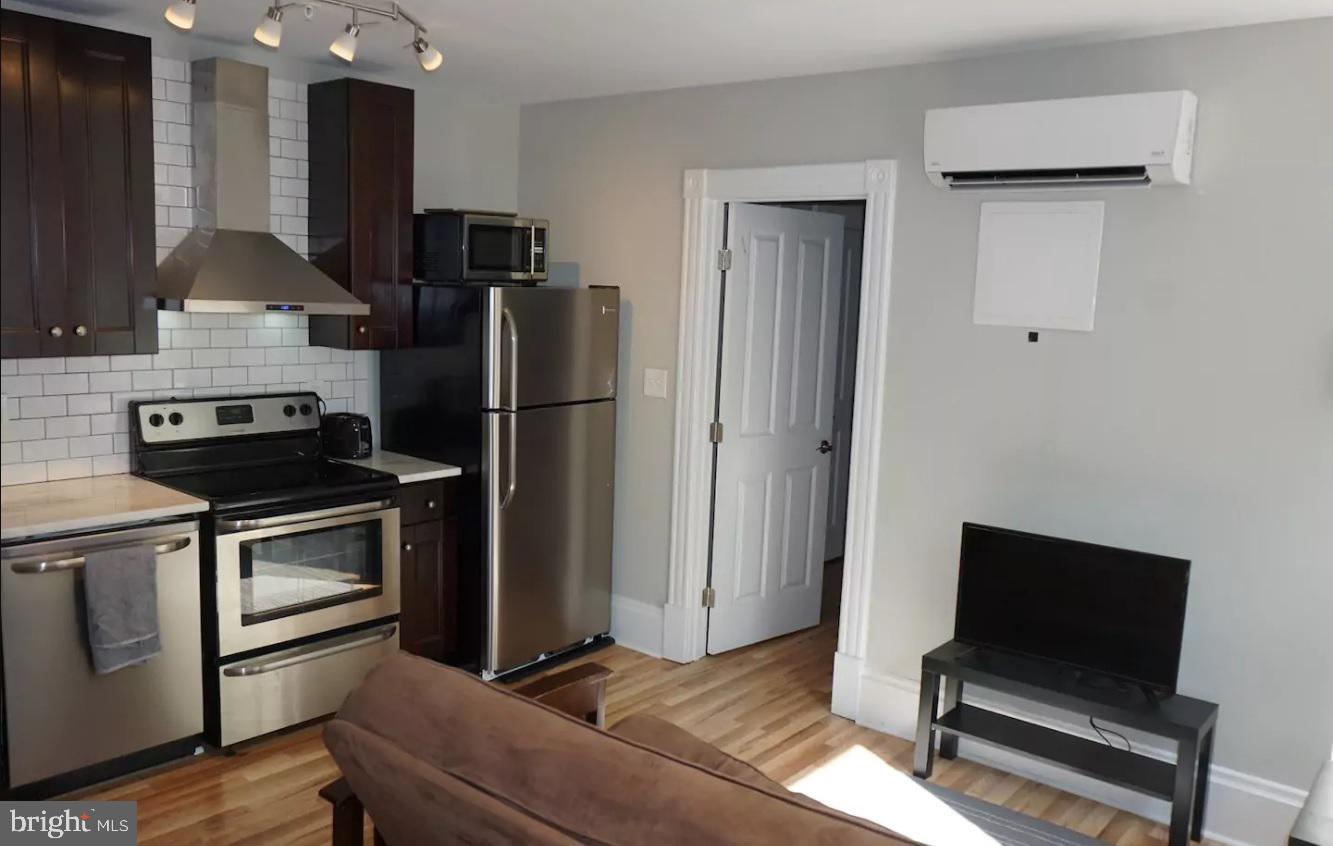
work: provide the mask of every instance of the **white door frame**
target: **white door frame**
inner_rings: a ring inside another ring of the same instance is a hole
[[[890,282],[897,162],[889,159],[859,162],[765,168],[689,170],[684,173],[684,209],[681,300],[679,325],[668,595],[663,622],[663,656],[682,663],[705,656],[707,616],[701,602],[707,574],[713,452],[708,431],[715,409],[721,275],[716,256],[721,247],[723,207],[729,202],[866,200],[851,467],[838,648],[835,656],[832,712],[855,717],[866,646],[871,575],[874,552],[889,321]]]

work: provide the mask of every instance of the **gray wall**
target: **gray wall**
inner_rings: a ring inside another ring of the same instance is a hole
[[[1218,763],[1289,784],[1307,783],[1333,735],[1333,676],[1329,663],[1333,598],[1333,19],[1235,29],[930,65],[529,106],[521,114],[519,208],[551,218],[553,260],[581,262],[583,281],[622,285],[630,322],[622,388],[614,591],[659,605],[666,597],[673,402],[642,397],[643,367],[675,368],[681,245],[682,170],[897,157],[902,163],[893,274],[891,355],[868,663],[874,672],[914,677],[919,655],[951,633],[959,523],[977,520],[1187,557],[1195,561],[1180,685],[1222,704]],[[979,198],[933,190],[921,171],[922,112],[931,106],[1189,88],[1200,98],[1194,187],[1106,192],[1107,210],[1096,332],[1047,333],[1033,346],[1020,330],[972,326],[970,318]]]

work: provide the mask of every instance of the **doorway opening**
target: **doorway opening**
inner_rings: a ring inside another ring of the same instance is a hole
[[[810,202],[726,203],[720,225],[725,260],[717,306],[719,321],[713,442],[708,583],[711,589],[706,652],[715,654],[818,625],[838,613],[829,600],[841,586],[841,560],[844,552],[865,213],[864,198]]]
[[[662,622],[662,657],[679,662],[693,662],[708,652],[710,604],[709,557],[712,547],[714,434],[718,408],[718,358],[722,333],[723,244],[725,211],[740,204],[795,204],[864,201],[864,231],[846,508],[846,525],[831,710],[838,715],[856,718],[866,644],[871,569],[875,548],[879,466],[884,427],[893,226],[898,164],[890,159],[826,164],[685,171],[683,183],[683,242],[668,587]],[[771,206],[757,206],[770,212],[793,211]]]

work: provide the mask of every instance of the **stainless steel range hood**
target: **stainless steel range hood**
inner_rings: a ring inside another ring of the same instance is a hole
[[[255,313],[287,311],[323,315],[368,315],[368,307],[269,232],[270,209],[268,69],[228,59],[209,59],[192,62],[193,130],[197,192],[196,229],[187,235],[157,268],[158,307],[193,312]]]

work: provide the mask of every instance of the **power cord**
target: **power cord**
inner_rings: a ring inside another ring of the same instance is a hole
[[[1098,726],[1093,717],[1089,717],[1089,724],[1107,745],[1113,748],[1116,748],[1107,735],[1111,735],[1120,739],[1125,745],[1124,751],[1132,751],[1132,746],[1130,742],[1123,734],[1108,728],[1103,728]]]

